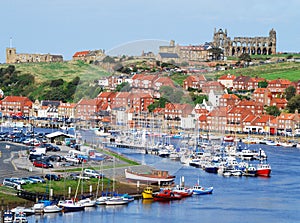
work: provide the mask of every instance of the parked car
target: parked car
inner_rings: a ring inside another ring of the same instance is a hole
[[[33,163],[33,166],[43,168],[53,168],[53,165],[51,163],[39,160],[35,160]]]
[[[25,181],[27,185],[28,184],[35,184],[38,182],[36,180],[32,179],[29,177],[22,177],[21,179]]]
[[[66,159],[63,157],[63,156],[55,154],[56,155],[53,155],[49,156],[49,160],[51,161],[60,162]]]
[[[90,169],[85,169],[83,174],[85,175],[83,176],[87,176],[93,178],[102,178],[103,176],[103,175],[94,170]]]
[[[29,160],[32,162],[36,160],[41,160],[43,156],[44,155],[38,154],[30,154],[29,156]]]
[[[9,178],[4,178],[3,183],[3,185],[10,187],[12,187],[16,189],[22,185],[20,184],[15,182]]]
[[[52,151],[56,152],[61,150],[58,146],[54,145],[53,144]]]
[[[88,180],[91,178],[87,176],[81,176],[81,174],[75,173],[71,173],[69,177],[67,178],[74,180],[78,180],[79,179],[84,180]]]
[[[60,176],[53,174],[46,174],[45,177],[47,180],[51,180],[58,181],[60,180]]]
[[[10,178],[13,182],[23,185],[27,184],[26,183],[26,181],[20,178],[16,178],[12,177],[13,178]]]
[[[38,176],[31,176],[28,178],[34,180],[38,183],[45,183],[46,182],[42,177]]]

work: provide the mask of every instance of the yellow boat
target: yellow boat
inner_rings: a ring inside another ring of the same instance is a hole
[[[153,188],[150,186],[146,186],[148,187],[145,187],[142,193],[142,195],[143,199],[153,199]]]

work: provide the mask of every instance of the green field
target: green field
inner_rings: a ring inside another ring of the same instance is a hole
[[[99,66],[94,65],[85,63],[81,61],[70,61],[66,62],[46,63],[33,63],[13,64],[16,68],[16,70],[21,72],[21,74],[31,74],[35,76],[35,81],[38,83],[61,78],[66,81],[70,81],[76,77],[80,77],[81,81],[88,81],[88,82],[100,79],[101,77],[111,75],[105,70]],[[0,64],[0,68],[7,68],[9,64]]]
[[[215,74],[216,77],[229,73],[237,76],[244,75],[244,76],[259,77],[266,78],[264,79],[270,80],[279,79],[277,78],[287,79],[291,81],[298,81],[300,78],[300,63],[290,62],[281,62],[283,63],[266,64],[258,66],[252,66],[245,68],[240,68],[236,69],[217,72]]]

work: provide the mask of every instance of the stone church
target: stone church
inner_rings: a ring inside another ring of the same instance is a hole
[[[20,54],[16,52],[16,48],[13,48],[9,47],[11,48],[6,48],[6,62],[7,64],[22,63],[29,63],[48,62],[63,62],[63,56],[61,55],[41,54],[34,54],[22,53]]]

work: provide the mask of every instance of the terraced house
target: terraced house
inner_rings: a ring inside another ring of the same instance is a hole
[[[25,116],[30,116],[31,114],[32,102],[29,98],[20,96],[7,96],[0,102],[1,104],[1,112],[3,116],[9,116],[7,117],[18,116],[18,117]]]

